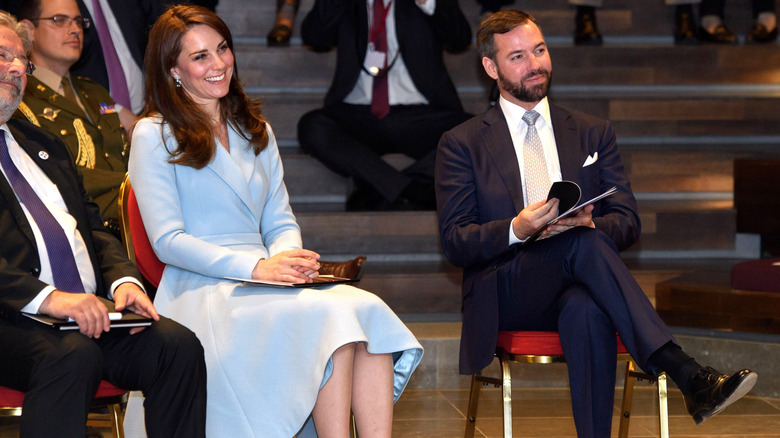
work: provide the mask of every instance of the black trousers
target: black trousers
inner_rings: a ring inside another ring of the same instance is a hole
[[[499,265],[499,330],[525,330],[558,331],[567,363],[574,419],[579,437],[609,437],[611,429],[616,371],[616,332],[632,356],[642,368],[651,373],[660,371],[647,359],[658,349],[674,338],[618,255],[617,249],[607,235],[600,231],[585,227],[578,227],[547,239],[540,240],[518,251]]]
[[[725,0],[702,0],[700,7],[700,16],[711,15],[716,15],[724,19]],[[775,0],[751,0],[753,17],[757,17],[762,12],[775,12]]]
[[[351,177],[372,187],[388,201],[394,201],[407,185],[415,181],[432,184],[438,141],[443,133],[472,117],[462,111],[435,108],[425,105],[403,106],[392,106],[388,116],[379,120],[371,114],[369,106],[361,105],[340,104],[306,113],[298,122],[298,139],[302,148],[318,159],[331,170],[343,176]],[[408,168],[400,172],[380,158],[383,154],[402,153],[417,161]]]
[[[22,438],[84,437],[87,416],[92,398],[102,378],[123,389],[143,391],[147,432],[149,437],[205,437],[206,373],[202,347],[194,333],[174,321],[162,318],[138,334],[128,335],[128,329],[114,329],[97,339],[91,339],[75,331],[58,331],[26,318],[17,326],[6,320],[0,318],[0,384],[25,392],[20,432]]]

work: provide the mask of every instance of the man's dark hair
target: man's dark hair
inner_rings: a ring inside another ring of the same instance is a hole
[[[506,33],[523,24],[530,22],[536,25],[541,31],[541,27],[535,18],[531,15],[522,11],[516,10],[500,10],[490,15],[482,21],[477,32],[477,45],[480,59],[486,57],[495,61],[496,50],[494,42],[494,35]]]
[[[16,15],[19,21],[26,19],[31,21],[40,18],[41,10],[41,0],[24,0],[19,6]]]

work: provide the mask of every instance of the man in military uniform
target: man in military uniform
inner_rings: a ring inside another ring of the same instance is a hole
[[[127,169],[128,151],[129,144],[125,129],[121,124],[112,99],[106,89],[88,79],[71,75],[68,70],[82,55],[84,30],[90,28],[90,22],[81,16],[75,0],[30,0],[19,9],[18,17],[31,31],[33,42],[30,58],[36,68],[28,77],[23,101],[15,115],[56,134],[69,146],[83,177],[86,190],[99,206],[107,225],[117,231],[116,223],[118,190]]]

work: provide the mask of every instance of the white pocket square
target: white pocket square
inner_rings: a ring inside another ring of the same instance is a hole
[[[598,152],[593,152],[595,153],[591,156],[588,156],[584,163],[582,167],[586,167],[595,163],[598,159]]]

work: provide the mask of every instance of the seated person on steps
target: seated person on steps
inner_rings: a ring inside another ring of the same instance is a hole
[[[298,139],[302,148],[324,163],[331,171],[354,179],[355,189],[347,198],[346,210],[401,210],[434,209],[433,172],[436,145],[442,133],[469,118],[463,109],[443,61],[443,49],[462,52],[471,43],[471,28],[455,0],[374,0],[317,0],[303,22],[301,30],[303,41],[317,50],[327,50],[336,45],[338,51],[336,71],[323,108],[305,114],[298,123]],[[416,161],[400,172],[381,158],[383,154],[403,153]]]

